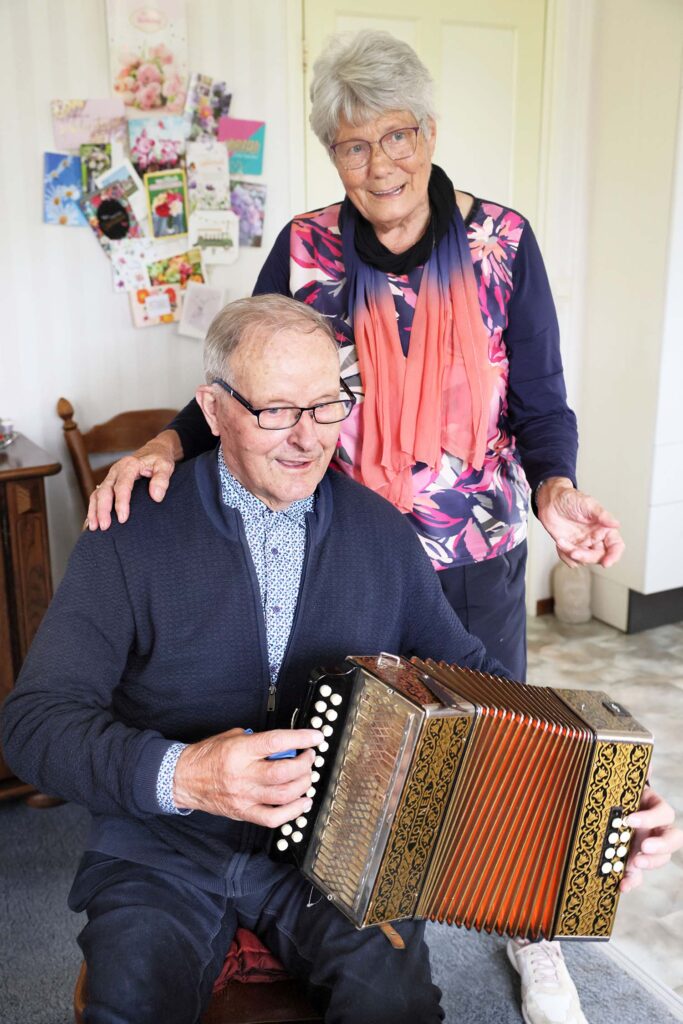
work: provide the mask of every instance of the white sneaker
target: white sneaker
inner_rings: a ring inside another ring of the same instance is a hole
[[[507,944],[508,958],[521,977],[522,1013],[525,1024],[588,1024],[581,1008],[577,991],[567,969],[559,942],[528,942],[524,940],[510,940]]]

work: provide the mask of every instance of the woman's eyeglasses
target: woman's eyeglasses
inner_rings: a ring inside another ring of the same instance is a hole
[[[338,165],[345,170],[354,170],[365,166],[370,162],[373,146],[378,145],[389,158],[395,161],[407,158],[413,155],[416,151],[419,126],[411,126],[390,131],[374,142],[356,139],[351,139],[337,143],[329,147]]]

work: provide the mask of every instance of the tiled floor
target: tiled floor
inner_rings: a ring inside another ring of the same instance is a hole
[[[675,808],[679,826],[683,820],[683,623],[667,626],[628,636],[596,620],[584,625],[563,625],[550,615],[529,620],[529,681],[537,684],[603,690],[626,707],[655,737],[651,779],[654,786]],[[632,961],[651,976],[683,996],[683,854],[681,850],[667,867],[648,874],[642,887],[621,898],[611,942]]]

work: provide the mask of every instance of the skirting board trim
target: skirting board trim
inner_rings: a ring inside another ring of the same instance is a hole
[[[677,993],[661,982],[653,977],[615,945],[615,940],[608,943],[596,943],[596,947],[639,983],[654,996],[664,1003],[669,1012],[677,1019],[683,1021],[683,1000]]]

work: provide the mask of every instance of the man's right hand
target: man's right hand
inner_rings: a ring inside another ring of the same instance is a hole
[[[118,521],[123,524],[129,516],[131,494],[135,481],[141,477],[149,477],[149,492],[154,501],[161,502],[166,494],[176,461],[182,458],[182,448],[177,433],[171,429],[162,432],[132,455],[124,457],[113,464],[104,480],[91,494],[87,514],[87,525],[90,530],[108,529],[111,524],[111,513],[114,506]]]
[[[311,771],[315,754],[314,748],[325,739],[320,731],[311,729],[277,730],[248,734],[240,729],[234,729],[188,746],[183,750],[176,764],[174,780],[174,799],[177,806],[184,809],[201,810],[212,814],[274,828],[306,812],[310,807],[311,799],[305,795],[312,783]],[[301,751],[296,758],[268,761],[269,755],[295,748]]]

